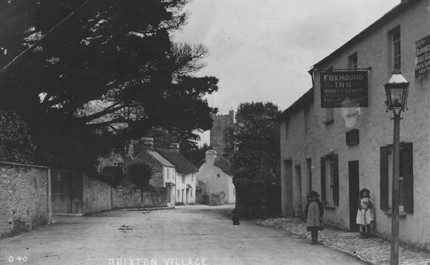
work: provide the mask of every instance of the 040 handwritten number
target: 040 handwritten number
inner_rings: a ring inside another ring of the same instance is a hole
[[[19,256],[17,257],[11,256],[10,255],[8,259],[9,263],[13,263],[15,262],[19,263],[23,263],[27,262],[27,257],[25,256],[21,256],[23,257]]]

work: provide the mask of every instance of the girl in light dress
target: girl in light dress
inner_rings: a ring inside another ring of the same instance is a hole
[[[360,237],[363,238],[368,238],[370,234],[370,225],[373,220],[374,222],[373,205],[373,204],[370,198],[370,192],[369,190],[364,188],[360,192],[360,197],[358,203],[358,209],[357,213],[356,222],[360,227]]]

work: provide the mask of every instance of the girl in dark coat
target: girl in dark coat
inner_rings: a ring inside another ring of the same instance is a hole
[[[322,217],[324,213],[324,209],[322,204],[319,199],[319,194],[312,190],[308,196],[308,202],[305,208],[305,211],[307,231],[311,231],[312,240],[312,244],[317,244],[318,242],[318,231],[322,229]]]

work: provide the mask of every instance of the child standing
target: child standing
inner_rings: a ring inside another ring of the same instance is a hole
[[[368,238],[370,234],[370,225],[373,220],[374,220],[373,209],[373,204],[370,198],[370,192],[369,190],[364,188],[359,192],[360,196],[357,207],[358,209],[357,213],[356,222],[360,227],[360,238]]]
[[[319,199],[319,194],[312,190],[308,196],[308,202],[305,208],[306,221],[307,231],[311,231],[312,240],[312,244],[317,244],[318,242],[318,231],[322,229],[322,218],[324,211],[323,205],[322,204]]]

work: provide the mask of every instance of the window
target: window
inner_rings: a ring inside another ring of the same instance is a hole
[[[115,168],[116,167],[123,168],[124,167],[124,163],[114,163]]]
[[[396,29],[392,34],[392,38],[393,56],[393,69],[401,69],[401,44],[400,33],[400,29]]]
[[[399,164],[400,169],[399,174],[399,208],[406,213],[413,213],[413,147],[412,143],[400,143]],[[380,147],[380,208],[385,211],[390,210],[392,201],[392,181],[393,171],[392,173],[393,160],[392,145]]]
[[[357,70],[358,66],[358,63],[357,52],[354,53],[348,57],[348,68],[352,70]]]
[[[169,179],[170,175],[170,169],[168,168],[166,168],[167,174],[167,179]]]
[[[330,154],[323,157],[321,157],[321,199],[323,204],[329,206],[339,206],[339,185],[338,162],[338,154]]]
[[[125,169],[124,164],[125,163],[114,163],[114,166],[118,168],[122,168],[120,169],[124,172]]]
[[[182,176],[182,183],[185,183],[185,176]]]
[[[218,179],[220,176],[220,174],[217,174]]]
[[[388,57],[389,68],[388,66],[389,71],[393,71],[395,69],[401,69],[401,43],[400,26],[397,27],[388,32],[388,44],[389,58]]]

